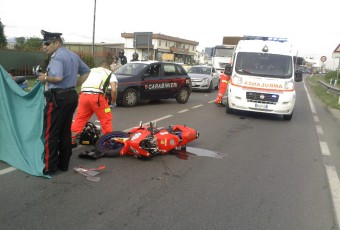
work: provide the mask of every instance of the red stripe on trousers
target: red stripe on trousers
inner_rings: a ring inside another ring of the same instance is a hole
[[[45,140],[45,158],[44,156],[45,162],[45,170],[48,170],[49,168],[49,159],[50,155],[49,144],[50,131],[51,125],[51,115],[53,107],[53,103],[51,101],[48,106],[48,108],[46,118],[46,123]]]

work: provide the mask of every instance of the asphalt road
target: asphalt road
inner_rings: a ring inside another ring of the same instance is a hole
[[[127,130],[140,122],[157,121],[157,126],[167,126],[173,124],[185,124],[200,131],[200,138],[189,144],[190,147],[211,151],[216,154],[201,156],[195,155],[195,151],[189,152],[186,160],[170,155],[159,156],[147,161],[138,160],[132,157],[108,158],[89,160],[78,158],[78,153],[92,147],[78,147],[73,154],[69,171],[55,176],[51,179],[30,176],[18,170],[0,174],[0,229],[241,229],[282,229],[286,230],[337,229],[338,203],[337,187],[339,182],[336,171],[339,167],[339,122],[309,91],[308,95],[304,83],[298,83],[297,88],[297,103],[292,121],[283,121],[281,116],[250,113],[226,114],[224,107],[218,107],[212,102],[215,98],[217,91],[211,93],[193,92],[187,104],[177,104],[175,100],[169,100],[145,104],[132,108],[117,107],[113,110],[114,116],[114,130]],[[84,176],[73,171],[72,167],[96,167],[105,164],[106,170],[101,173],[99,182],[88,181]],[[0,162],[0,173],[9,168],[7,164]]]

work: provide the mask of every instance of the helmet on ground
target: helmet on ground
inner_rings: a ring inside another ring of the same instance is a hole
[[[94,145],[98,139],[100,135],[100,130],[91,122],[87,122],[85,126],[79,136],[79,143],[83,145]]]

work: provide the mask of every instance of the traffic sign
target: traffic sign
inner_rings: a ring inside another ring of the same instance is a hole
[[[320,60],[323,62],[325,62],[327,59],[327,57],[325,56],[321,56]]]
[[[340,58],[340,43],[335,50],[333,52],[332,57],[335,58]]]

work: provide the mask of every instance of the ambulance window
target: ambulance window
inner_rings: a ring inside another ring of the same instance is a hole
[[[175,66],[172,64],[165,64],[163,65],[164,71],[164,75],[167,76],[172,76],[177,75],[177,72]]]

